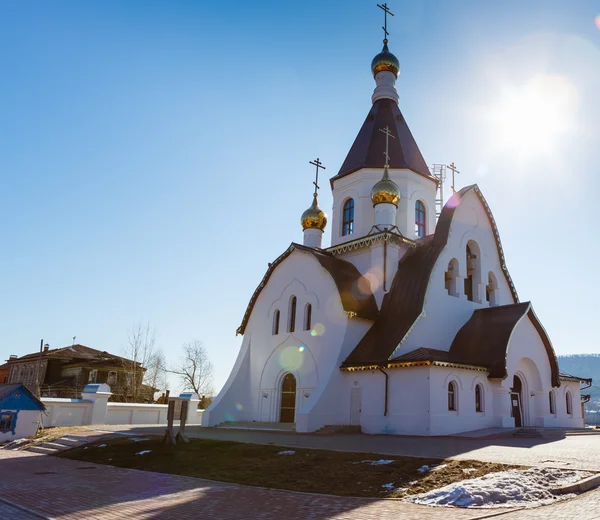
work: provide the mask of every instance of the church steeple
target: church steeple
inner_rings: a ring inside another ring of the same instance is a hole
[[[389,51],[388,46],[387,15],[395,16],[385,3],[381,5],[377,4],[378,7],[384,11],[384,25],[382,28],[384,32],[383,47],[382,51],[374,58],[371,64],[371,69],[377,85],[372,96],[373,103],[380,99],[391,99],[398,103],[399,97],[395,87],[395,83],[400,71],[399,61],[396,56]]]
[[[322,245],[322,236],[327,223],[327,215],[318,207],[318,179],[319,169],[326,169],[322,164],[318,158],[314,161],[308,162],[316,167],[316,177],[313,183],[315,187],[313,195],[313,203],[308,209],[304,211],[301,217],[301,223],[304,234],[304,238],[303,245],[320,249]]]

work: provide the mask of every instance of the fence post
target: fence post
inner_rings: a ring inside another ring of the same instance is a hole
[[[197,411],[200,400],[199,395],[192,391],[188,391],[180,394],[179,398],[188,401],[187,413],[186,422],[189,425],[195,424],[199,424],[198,419],[199,415]]]
[[[87,421],[84,419],[84,424],[86,423],[90,425],[101,424],[105,424],[106,420],[107,406],[108,400],[112,394],[110,391],[110,387],[106,384],[87,384],[82,391],[82,400],[92,401],[91,412]]]

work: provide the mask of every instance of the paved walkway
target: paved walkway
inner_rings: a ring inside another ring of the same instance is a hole
[[[565,519],[600,520],[600,489],[552,506],[526,510],[467,510],[421,506],[400,501],[338,497],[270,490],[171,475],[118,468],[30,453],[0,450],[0,466],[3,476],[0,480],[0,520],[35,520],[44,519],[67,520],[117,520],[126,519],[195,520],[199,518],[210,520],[317,520],[325,519],[346,520],[402,519],[407,520],[460,520],[490,518],[528,520]],[[37,513],[33,515],[10,505],[21,506]]]
[[[299,434],[292,432],[241,430],[192,426],[185,429],[188,437],[205,438],[286,446],[384,454],[388,455],[464,459],[470,459],[519,465],[543,465],[573,469],[600,471],[600,435],[577,435],[562,437],[534,438],[501,438],[493,439],[438,437],[433,438],[351,434],[335,435]],[[106,430],[144,434],[162,434],[165,427],[155,426],[102,426]]]
[[[449,512],[447,508],[433,508],[406,503],[401,501],[337,497],[263,489],[157,473],[117,468],[25,452],[0,451],[0,463],[3,476],[0,480],[0,495],[2,499],[38,512],[42,518],[66,520],[118,520],[123,519],[202,520],[311,520],[332,519],[365,520],[401,518],[405,520],[447,520]],[[451,518],[458,520],[487,518],[491,511],[452,509]],[[40,519],[19,511],[16,516],[0,516],[0,519]],[[1,507],[7,508],[7,504],[0,501]]]

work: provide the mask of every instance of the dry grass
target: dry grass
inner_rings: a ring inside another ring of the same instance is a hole
[[[294,455],[279,455],[280,451],[287,451],[291,448],[202,439],[191,439],[190,443],[171,447],[164,446],[158,437],[143,441],[134,441],[130,438],[110,439],[62,452],[55,456],[128,468],[189,476],[263,487],[346,496],[379,497],[405,496],[402,492],[391,493],[382,485],[392,483],[394,488],[403,487],[409,488],[406,494],[422,493],[460,480],[482,476],[488,473],[507,470],[516,466],[465,460],[447,460],[386,456],[372,454],[303,449],[293,449]],[[418,469],[425,465],[432,467],[441,464],[447,465],[436,471],[419,473]],[[394,460],[390,464],[373,465],[365,461],[381,460]],[[135,455],[144,450],[152,450],[149,454]],[[100,449],[98,444],[108,444]]]

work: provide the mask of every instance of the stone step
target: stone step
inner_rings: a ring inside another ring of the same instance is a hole
[[[49,448],[42,446],[34,446],[30,448],[29,447],[27,451],[43,454],[50,455],[58,452],[59,450],[53,448]]]
[[[48,441],[37,445],[44,448],[53,449],[59,451],[65,450],[70,448],[72,446],[61,444],[55,441]]]
[[[544,436],[542,432],[537,429],[531,428],[523,428],[516,430],[512,435],[516,437],[529,438],[541,438]]]
[[[66,438],[62,437],[64,438],[58,438],[51,442],[53,442],[62,446],[69,448],[75,447],[83,444],[87,444],[89,440],[77,439]]]

